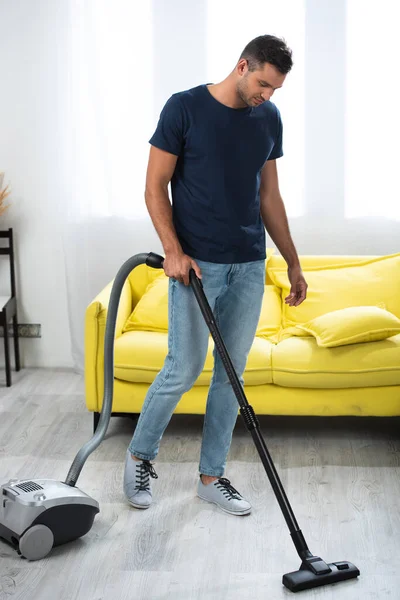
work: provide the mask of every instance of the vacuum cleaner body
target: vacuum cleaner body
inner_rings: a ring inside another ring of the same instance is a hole
[[[87,459],[96,449],[105,437],[112,412],[114,373],[114,345],[118,306],[124,283],[132,270],[137,266],[145,263],[161,268],[163,259],[157,255],[144,253],[135,255],[125,262],[116,275],[111,293],[106,325],[104,355],[105,360],[104,379],[104,393],[100,419],[94,435],[78,452],[64,481],[45,479],[12,479],[5,483],[0,483],[0,538],[11,544],[21,557],[31,560],[43,559],[54,546],[61,545],[85,535],[91,528],[99,508],[98,502],[75,486],[79,475]]]
[[[78,488],[58,481],[47,479],[30,479],[22,480],[12,479],[0,486],[0,537],[10,543],[22,557],[32,560],[36,560],[45,557],[53,546],[57,546],[76,539],[84,535],[91,529],[95,516],[99,511],[99,505],[97,501]]]

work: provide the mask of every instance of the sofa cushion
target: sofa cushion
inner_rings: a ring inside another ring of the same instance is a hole
[[[282,323],[283,327],[303,324],[325,313],[352,306],[378,306],[383,303],[388,311],[400,318],[400,253],[367,259],[363,262],[358,262],[353,265],[345,264],[340,264],[303,269],[304,275],[308,284],[307,299],[297,307],[291,307],[284,302],[284,298],[289,294],[290,286],[286,268],[269,267],[268,272],[273,283],[281,289],[282,309]]]
[[[345,345],[370,342],[385,339],[400,333],[400,319],[385,309],[372,306],[356,306],[329,312],[314,319],[304,324],[283,329],[279,337],[279,341],[286,339],[292,335],[297,336],[305,336],[310,335],[314,336],[319,347],[334,347]]]
[[[140,383],[152,383],[157,374],[161,370],[168,352],[168,332],[130,331],[123,334],[115,340],[114,353],[114,372],[116,378],[126,381]],[[266,339],[255,338],[247,360],[246,371],[244,377],[245,385],[261,385],[272,382],[271,371],[271,351],[273,344]],[[214,361],[213,354],[214,342],[210,334],[208,351],[203,371],[193,385],[210,385]]]
[[[291,337],[278,343],[273,349],[272,356],[273,374],[273,383],[281,386],[307,388],[341,388],[400,385],[400,334],[385,340],[341,346],[332,348],[320,348],[313,337]]]
[[[144,294],[139,300],[124,326],[123,332],[134,331],[143,331],[164,332],[168,330],[168,305],[169,279],[162,269],[156,278],[149,283]]]
[[[168,277],[164,275],[161,275],[151,283],[150,283],[145,294],[138,303],[124,325],[123,330],[124,333],[131,331],[148,331],[164,333],[168,331],[168,290],[169,286]],[[256,337],[262,337],[276,343],[281,329],[281,294],[280,289],[273,285],[265,285],[261,311],[259,321],[256,332]]]
[[[139,300],[133,310],[123,327],[123,332],[136,331],[168,332],[168,308],[169,276],[168,278],[162,269],[157,276],[147,286],[145,292]],[[281,328],[281,310],[280,289],[273,285],[266,285],[265,288],[261,312],[259,322],[257,328],[256,335],[277,343],[277,337]],[[267,264],[273,252],[273,249],[267,249]]]

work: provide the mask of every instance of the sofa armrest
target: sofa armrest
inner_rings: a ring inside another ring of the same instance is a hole
[[[112,280],[93,300],[86,309],[85,314],[85,358],[84,362],[85,376],[86,405],[89,411],[100,412],[103,399],[104,389],[104,343],[107,314],[113,282]],[[131,287],[128,279],[124,284],[121,294],[118,309],[115,337],[121,336],[124,325],[133,310]]]

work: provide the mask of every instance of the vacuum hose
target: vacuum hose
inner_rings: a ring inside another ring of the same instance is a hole
[[[290,532],[295,547],[302,562],[298,570],[283,575],[282,583],[293,592],[356,578],[360,575],[360,571],[353,563],[342,561],[327,564],[321,557],[312,554],[300,529],[259,427],[259,423],[253,408],[248,402],[216,323],[201,284],[194,270],[190,269],[189,278],[195,295],[213,338],[240,406],[240,411],[247,428],[251,434]],[[131,271],[137,266],[144,263],[153,268],[163,268],[164,258],[154,253],[137,254],[126,261],[119,270],[114,281],[111,293],[106,324],[104,358],[104,395],[100,418],[96,431],[92,439],[84,445],[78,453],[70,469],[65,483],[71,486],[75,485],[81,470],[88,456],[96,449],[103,439],[107,430],[112,411],[114,372],[114,343],[118,306],[124,283]]]
[[[78,479],[80,473],[88,457],[100,444],[105,437],[111,416],[112,411],[114,376],[114,347],[116,323],[119,303],[123,287],[127,278],[133,269],[139,265],[144,263],[153,268],[163,268],[164,257],[153,253],[141,253],[133,256],[124,263],[119,270],[114,280],[111,292],[107,315],[105,336],[104,353],[104,393],[100,419],[94,435],[78,452],[71,466],[64,484],[74,487]]]

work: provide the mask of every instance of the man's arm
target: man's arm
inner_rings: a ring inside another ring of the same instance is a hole
[[[165,253],[181,253],[182,249],[180,244],[173,224],[172,213],[172,208],[168,194],[168,185],[174,172],[177,160],[177,156],[151,145],[147,171],[146,180],[145,199],[146,205],[154,226],[158,234],[164,249]]]
[[[291,237],[286,213],[283,201],[280,194],[276,164],[276,160],[269,160],[264,166],[261,174],[260,193],[261,214],[265,227],[284,258],[288,266],[288,275],[291,286],[289,295],[285,299],[285,303],[291,306],[297,306],[303,302],[306,297],[308,285],[303,276],[300,263],[299,258]]]
[[[276,160],[268,160],[264,166],[261,173],[260,192],[260,201],[261,215],[266,229],[290,268],[296,267],[300,267],[299,259],[290,232],[285,207],[280,193],[276,163]]]
[[[190,284],[189,277],[190,269],[194,269],[198,278],[202,277],[200,268],[195,260],[185,254],[179,241],[173,222],[173,213],[168,194],[168,185],[174,173],[178,156],[151,145],[146,179],[145,202],[154,226],[158,234],[164,249],[165,255],[163,266],[166,276],[175,278],[187,286]]]

